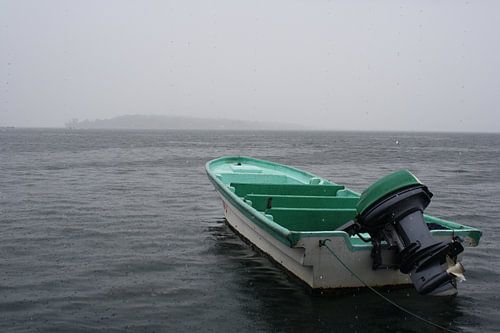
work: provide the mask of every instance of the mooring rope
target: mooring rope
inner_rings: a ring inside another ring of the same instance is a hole
[[[329,251],[339,262],[342,266],[356,278],[365,286],[377,295],[386,301],[400,310],[419,320],[444,331],[457,333],[458,331],[453,330],[449,328],[442,326],[420,316],[410,311],[385,296],[369,285],[361,278],[346,265],[336,254],[326,242],[332,240],[328,239],[320,241],[320,247],[325,246]]]

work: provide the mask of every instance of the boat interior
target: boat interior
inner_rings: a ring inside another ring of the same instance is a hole
[[[235,188],[235,193],[251,206],[262,213],[275,222],[291,231],[320,231],[335,230],[356,216],[356,204],[359,198],[337,197],[337,192],[345,187],[337,185],[305,185],[277,184],[257,184],[231,183],[230,187]]]
[[[333,231],[356,216],[356,204],[359,198],[353,197],[339,197],[335,194],[345,188],[341,185],[300,185],[278,184],[257,184],[231,183],[230,187],[235,189],[235,193],[251,206],[282,226],[292,231]]]
[[[273,170],[265,170],[270,173],[262,173],[262,169],[249,169],[253,172],[240,172],[244,169],[239,168],[238,172],[217,173],[217,177],[233,192],[246,203],[276,223],[291,231],[304,232],[327,231],[334,231],[356,217],[357,212],[356,207],[359,199],[359,195],[341,185],[335,184],[318,177],[307,177],[306,179],[294,178],[284,174],[278,174]],[[441,225],[434,223],[428,223],[430,229],[448,229]]]
[[[305,232],[316,231],[333,231],[352,219],[356,216],[356,205],[359,200],[358,196],[341,185],[334,184],[318,177],[309,177],[307,184],[303,179],[296,179],[283,174],[241,173],[218,173],[218,178],[246,203],[263,214],[268,218],[289,230]]]

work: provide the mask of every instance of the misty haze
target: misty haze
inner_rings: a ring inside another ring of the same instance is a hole
[[[298,124],[308,129],[449,131],[498,132],[500,128],[499,95],[497,91],[500,84],[499,3],[495,1],[465,2],[402,2],[390,1],[353,3],[348,1],[260,1],[240,2],[222,1],[148,1],[139,3],[130,1],[2,1],[0,8],[0,126],[35,127],[63,127],[70,119],[92,120],[128,115],[159,115]]]

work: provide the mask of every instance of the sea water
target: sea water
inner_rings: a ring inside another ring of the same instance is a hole
[[[315,296],[234,234],[224,222],[222,205],[205,173],[204,166],[208,160],[225,155],[245,155],[291,165],[314,173],[360,192],[381,176],[402,168],[409,168],[435,194],[427,213],[482,229],[483,237],[477,248],[467,248],[464,260],[467,281],[460,284],[457,297],[435,298],[419,296],[411,288],[384,294],[413,312],[438,324],[460,332],[494,331],[500,329],[500,232],[500,135],[488,134],[315,132],[150,131],[35,129],[0,129],[0,332],[176,332],[181,331],[232,332],[275,332],[434,331],[432,327],[407,315],[368,291],[339,296]]]

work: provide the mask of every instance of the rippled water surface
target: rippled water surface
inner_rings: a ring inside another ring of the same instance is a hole
[[[467,281],[461,284],[458,297],[449,298],[425,298],[407,290],[393,291],[387,295],[414,312],[439,324],[461,332],[495,331],[500,329],[500,290],[498,286],[500,267],[500,135],[318,132],[88,131],[17,129],[0,129],[0,332],[48,332],[131,331],[138,332],[209,331],[278,332],[383,331],[417,332],[435,330],[407,316],[367,291],[336,297],[314,296],[235,235],[224,223],[221,205],[204,172],[204,165],[208,160],[224,155],[247,155],[279,162],[301,168],[361,191],[380,176],[403,167],[411,169],[435,194],[428,213],[483,229],[483,237],[479,247],[466,250],[465,264]]]

